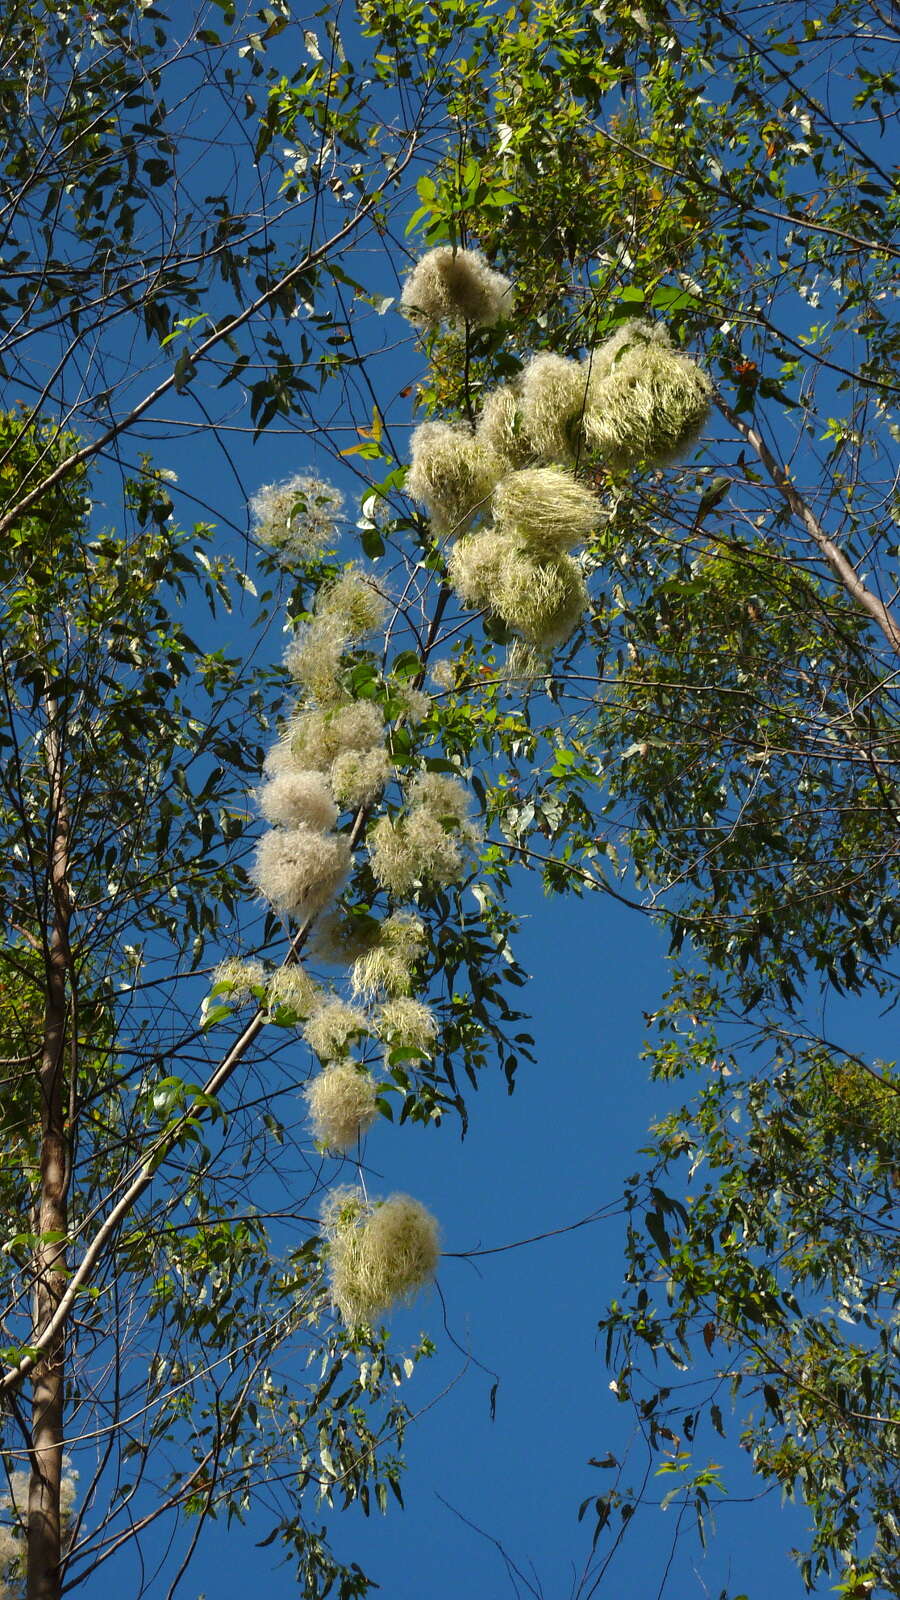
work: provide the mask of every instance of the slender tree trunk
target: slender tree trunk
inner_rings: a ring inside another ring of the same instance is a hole
[[[47,758],[50,800],[50,843],[46,993],[40,1076],[41,1098],[41,1152],[33,1322],[34,1334],[38,1337],[53,1317],[65,1289],[68,1172],[67,1103],[64,1066],[66,1030],[71,902],[68,888],[69,828],[63,788],[63,757],[56,703],[48,705]],[[64,1413],[65,1325],[56,1330],[34,1370],[32,1396],[32,1452],[28,1512],[27,1600],[58,1600],[61,1584],[62,1533],[60,1511]]]

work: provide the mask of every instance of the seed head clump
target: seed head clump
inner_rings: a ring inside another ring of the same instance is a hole
[[[525,428],[519,395],[511,385],[501,385],[486,396],[476,428],[476,438],[481,445],[501,459],[506,467],[522,467],[534,458],[535,450]]]
[[[635,319],[628,319],[620,324],[614,333],[586,356],[582,364],[585,381],[590,393],[590,386],[600,382],[609,375],[620,359],[623,352],[655,342],[671,348],[671,342],[665,327],[659,323],[652,323]]]
[[[264,988],[267,980],[266,968],[262,962],[255,960],[244,960],[233,957],[224,959],[214,970],[212,980],[213,988],[223,990],[226,997],[237,1005],[255,1003],[254,988]]]
[[[354,1038],[368,1032],[368,1021],[364,1012],[334,996],[316,1007],[306,1022],[303,1031],[308,1044],[321,1059],[327,1061],[342,1060],[346,1055],[348,1046]]]
[[[457,670],[456,663],[449,657],[440,659],[432,666],[430,676],[435,689],[442,693],[451,692],[457,688]]]
[[[351,1061],[341,1061],[329,1066],[309,1083],[304,1091],[314,1136],[317,1143],[328,1149],[341,1152],[348,1150],[371,1127],[377,1116],[377,1086],[370,1074],[359,1068]]]
[[[549,461],[570,462],[574,455],[573,447],[577,426],[585,407],[588,384],[585,370],[581,363],[549,352],[541,352],[533,357],[524,368],[518,383],[522,431],[532,446],[535,454]]]
[[[387,610],[387,603],[375,586],[374,581],[358,566],[350,565],[334,581],[320,589],[316,599],[315,612],[318,624],[330,628],[344,643],[359,642],[383,625]]]
[[[378,798],[392,778],[394,769],[387,751],[383,746],[363,751],[349,750],[337,756],[331,766],[331,785],[336,798],[346,807],[355,808],[368,805]]]
[[[325,777],[318,771],[300,769],[281,771],[261,787],[257,797],[261,812],[268,822],[290,828],[304,827],[324,832],[333,828],[337,820],[338,811]]]
[[[515,558],[517,543],[514,535],[490,528],[466,536],[453,547],[448,564],[448,581],[464,605],[479,609],[495,609],[495,601],[500,587],[503,570]]]
[[[333,897],[351,867],[351,854],[348,842],[343,836],[305,828],[279,829],[265,833],[259,841],[253,875],[259,890],[275,909],[300,921],[319,910]]]
[[[492,529],[468,536],[455,547],[448,565],[448,580],[465,605],[489,609],[513,631],[541,650],[550,650],[566,640],[574,630],[589,601],[579,565],[566,555],[532,557],[516,535]]]
[[[566,641],[575,630],[588,604],[588,595],[580,568],[570,556],[563,555],[538,561],[519,553],[504,571],[494,605],[495,610],[508,627],[541,651],[550,651]]]
[[[299,713],[290,722],[285,736],[298,767],[326,772],[336,757],[346,751],[366,751],[383,745],[384,726],[380,711],[373,702],[360,700],[337,708],[332,711],[312,710]]]
[[[289,1011],[299,1018],[308,1017],[320,1000],[320,992],[316,985],[303,968],[297,965],[281,966],[269,976],[266,988],[266,1004],[270,1013],[279,1007]]]
[[[425,948],[425,931],[420,919],[406,913],[393,913],[382,923],[375,940],[354,962],[351,973],[351,983],[355,993],[372,999],[380,990],[392,996],[407,995],[412,987],[414,969]]]
[[[250,503],[258,539],[287,558],[311,559],[319,556],[324,549],[335,546],[339,537],[337,522],[343,512],[343,496],[333,486],[313,476],[299,475],[262,487]]]
[[[420,259],[406,280],[401,296],[399,310],[416,326],[434,326],[443,321],[456,325],[492,326],[511,312],[513,297],[513,284],[491,268],[480,251],[441,246],[430,251]]]
[[[328,623],[328,619],[317,620],[310,624],[304,625],[297,629],[285,655],[285,664],[295,681],[321,706],[326,708],[338,705],[346,696],[341,680],[341,669],[344,641],[339,632]]]
[[[611,467],[625,469],[646,462],[660,465],[677,457],[698,435],[709,414],[711,383],[695,362],[673,350],[666,339],[633,337],[621,350],[605,375],[591,382],[583,424],[586,441]]]
[[[416,809],[427,809],[449,826],[458,829],[466,823],[470,813],[472,801],[470,793],[461,782],[451,776],[440,773],[427,771],[417,775],[412,783],[409,796],[411,806]]]
[[[322,1214],[323,1229],[329,1245],[329,1267],[333,1302],[347,1325],[365,1324],[398,1301],[408,1300],[435,1275],[440,1253],[437,1221],[425,1207],[407,1195],[397,1194],[380,1203],[369,1204],[361,1192],[344,1189],[330,1195]]]
[[[555,556],[587,541],[604,516],[598,497],[586,486],[575,479],[570,472],[556,466],[528,468],[510,473],[501,480],[494,491],[492,503],[496,528],[501,532],[511,531],[530,553],[540,556]]]
[[[424,807],[417,807],[399,818],[381,817],[369,831],[368,844],[373,874],[379,884],[394,895],[403,896],[421,886],[444,887],[458,880],[463,875],[464,859],[458,836],[445,828],[440,820]]]
[[[394,681],[390,685],[392,695],[400,704],[400,714],[407,725],[413,727],[418,726],[431,711],[432,699],[429,694],[402,681]]]
[[[377,1030],[385,1045],[386,1053],[398,1048],[416,1051],[420,1055],[430,1055],[438,1035],[438,1025],[435,1016],[427,1006],[406,996],[400,996],[389,1000],[379,1011],[377,1019]]]
[[[491,492],[503,471],[502,463],[465,425],[437,421],[423,423],[413,431],[410,443],[411,462],[406,479],[406,488],[411,496],[424,505],[438,534],[456,534],[464,530],[488,504]]]

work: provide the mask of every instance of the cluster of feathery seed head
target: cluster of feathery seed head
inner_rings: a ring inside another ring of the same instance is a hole
[[[349,564],[339,576],[319,590],[315,604],[315,618],[318,623],[329,625],[346,644],[360,642],[383,625],[387,612],[387,603],[376,587],[374,579],[356,564]]]
[[[12,1523],[0,1525],[0,1600],[14,1600],[17,1595],[24,1596],[25,1572],[27,1560],[27,1540],[28,1510],[31,1475],[26,1469],[10,1472],[7,1479],[7,1491],[0,1496],[0,1513],[8,1513],[14,1519]],[[71,1468],[69,1457],[63,1456],[63,1473],[59,1484],[59,1505],[63,1552],[69,1551],[73,1536],[73,1515],[77,1494],[78,1472]]]
[[[491,493],[503,470],[503,461],[463,424],[436,421],[423,423],[413,431],[410,443],[410,464],[406,479],[406,487],[410,495],[426,507],[437,534],[456,534],[464,530],[487,506]]]
[[[311,1080],[304,1091],[314,1136],[318,1144],[333,1151],[346,1152],[371,1127],[377,1116],[377,1086],[370,1074],[349,1059],[332,1064]]]
[[[324,709],[339,705],[346,696],[340,676],[345,643],[338,630],[329,623],[327,618],[298,626],[285,654],[285,665],[296,683]]]
[[[562,554],[554,559],[533,560],[520,554],[504,572],[496,606],[497,612],[506,625],[539,650],[550,651],[565,642],[577,627],[588,604],[588,596],[581,569],[571,557]]]
[[[391,996],[406,996],[412,988],[414,968],[424,951],[426,942],[424,925],[417,917],[407,913],[393,913],[382,923],[374,940],[352,963],[351,984],[355,993],[371,998],[381,991]]]
[[[573,459],[577,428],[585,408],[588,386],[587,375],[581,363],[550,352],[539,352],[525,365],[517,384],[521,421],[521,432],[535,456],[544,460],[568,462]]]
[[[431,668],[431,680],[436,690],[440,693],[453,692],[458,686],[457,663],[447,656],[436,661]]]
[[[489,609],[511,630],[540,650],[551,650],[568,639],[577,626],[589,600],[579,565],[567,554],[532,556],[516,536],[493,528],[468,536],[454,548],[447,572],[451,584],[465,605]]]
[[[492,505],[497,531],[513,533],[529,553],[539,557],[559,555],[586,541],[603,520],[603,508],[597,496],[569,472],[559,466],[542,466],[513,471],[500,480],[493,494]]]
[[[457,779],[445,774],[431,771],[417,773],[410,786],[409,797],[412,808],[429,810],[448,826],[458,829],[467,823],[472,807],[472,797],[469,790]]]
[[[373,1318],[399,1301],[408,1300],[435,1276],[440,1254],[437,1221],[423,1205],[407,1195],[396,1194],[381,1202],[369,1203],[361,1191],[343,1187],[329,1194],[322,1212],[323,1231],[329,1246],[329,1269],[332,1299],[345,1323],[351,1326],[371,1323]]]
[[[367,1034],[369,1025],[366,1015],[360,1008],[348,1004],[337,996],[330,996],[316,1006],[304,1025],[304,1036],[312,1049],[322,1060],[329,1061],[341,1060],[346,1056],[349,1044],[354,1038]]]
[[[409,895],[420,886],[445,887],[459,879],[463,870],[463,856],[455,837],[444,828],[439,820],[426,811],[415,810],[397,818],[382,816],[370,828],[367,843],[373,875],[378,883],[396,897]]]
[[[393,680],[388,683],[392,697],[399,705],[399,714],[407,725],[411,727],[418,726],[428,715],[431,709],[432,699],[431,695],[424,691],[416,688],[404,681]]]
[[[262,487],[250,503],[257,535],[261,542],[279,552],[286,558],[310,559],[317,557],[326,549],[334,546],[338,539],[337,521],[342,516],[344,507],[343,496],[333,486],[313,476],[299,475]]]
[[[276,828],[264,834],[259,842],[252,875],[261,893],[275,909],[300,921],[322,909],[337,891],[350,869],[351,855],[348,839],[340,835],[303,828]]]
[[[373,875],[378,883],[392,894],[400,896],[410,893],[418,886],[444,887],[459,880],[464,870],[467,851],[479,838],[478,830],[468,819],[470,804],[468,793],[457,781],[439,774],[427,773],[419,776],[411,787],[409,808],[402,817],[380,817],[369,831],[368,844]]]
[[[267,974],[264,964],[257,960],[243,960],[232,956],[222,961],[213,972],[212,981],[213,988],[222,990],[226,998],[239,1005],[252,1003],[255,999],[254,989],[266,988]]]
[[[368,751],[383,745],[384,725],[380,710],[374,702],[359,700],[329,711],[314,709],[302,711],[292,718],[284,735],[297,767],[323,772],[329,770],[336,757],[348,751]]]
[[[356,565],[351,564],[335,579],[320,589],[316,599],[313,620],[299,627],[286,653],[286,664],[293,677],[322,708],[333,708],[347,698],[341,675],[342,658],[349,645],[358,643],[382,624],[386,613],[386,603],[369,576]]]
[[[379,1010],[376,1023],[378,1034],[384,1042],[386,1056],[394,1049],[415,1051],[417,1055],[430,1055],[438,1036],[438,1026],[436,1018],[427,1005],[406,996],[397,996],[387,1001]]]
[[[354,809],[369,805],[379,797],[393,776],[394,771],[388,751],[382,746],[367,750],[348,750],[334,757],[331,768],[331,787],[336,798],[343,805]]]
[[[585,357],[582,365],[589,396],[591,387],[608,376],[625,351],[656,343],[671,349],[671,342],[668,332],[661,323],[653,323],[636,319],[628,319],[619,324],[615,332]]]
[[[512,385],[501,385],[486,396],[477,425],[475,437],[482,446],[501,459],[505,467],[521,467],[533,460],[534,452],[530,441],[525,432],[519,395]]]
[[[419,260],[407,278],[401,296],[399,310],[416,326],[435,326],[444,321],[454,325],[492,326],[511,312],[513,299],[513,285],[509,280],[491,268],[482,254],[475,250],[441,246],[430,251]]]
[[[313,830],[327,831],[333,828],[337,820],[338,810],[326,779],[322,773],[313,770],[288,768],[277,773],[259,790],[257,798],[262,814],[269,823],[290,828],[305,827]]]
[[[518,546],[514,534],[489,528],[469,535],[458,541],[451,552],[448,564],[448,581],[464,605],[473,608],[495,610],[504,568],[515,559]]]
[[[322,998],[317,986],[301,966],[294,964],[280,967],[269,976],[266,988],[266,1003],[270,1013],[279,1008],[283,1008],[299,1018],[307,1018]]]
[[[608,345],[602,346],[595,357],[600,376],[591,378],[588,403],[583,422],[585,440],[612,468],[629,468],[644,462],[660,466],[674,459],[697,437],[708,417],[712,390],[709,379],[694,361],[674,350],[663,330],[650,330],[648,335],[632,324],[627,338],[623,329],[614,338],[618,343],[611,360],[607,356]]]

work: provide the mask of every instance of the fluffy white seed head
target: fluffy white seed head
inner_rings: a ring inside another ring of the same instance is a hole
[[[400,716],[407,725],[413,727],[418,726],[431,711],[432,699],[428,693],[413,687],[406,682],[394,680],[390,682],[391,695],[400,703]]]
[[[584,543],[603,521],[603,508],[597,496],[569,472],[557,466],[528,468],[510,473],[499,482],[494,491],[492,505],[497,531],[514,533],[528,552],[541,556],[553,556]]]
[[[412,806],[428,809],[448,825],[459,829],[467,820],[471,811],[472,799],[471,794],[460,781],[446,774],[427,771],[417,775],[410,786],[409,797]]]
[[[404,896],[420,886],[445,887],[461,878],[466,867],[462,845],[470,842],[469,836],[447,830],[439,817],[426,807],[413,807],[405,816],[398,818],[381,817],[370,830],[367,842],[373,875],[378,883],[395,895]]]
[[[370,750],[383,744],[384,726],[380,710],[372,701],[357,701],[330,711],[313,710],[300,713],[291,719],[284,737],[299,767],[327,772],[337,756],[349,750],[362,751]]]
[[[456,534],[464,530],[488,505],[491,492],[503,469],[503,463],[464,424],[435,421],[423,423],[413,431],[410,442],[410,464],[406,479],[407,492],[425,507],[438,534]]]
[[[304,1025],[304,1036],[312,1049],[324,1061],[334,1061],[343,1059],[352,1040],[368,1031],[368,1021],[365,1013],[359,1008],[348,1004],[335,996],[326,999],[315,1008]]]
[[[563,554],[538,558],[528,555],[515,535],[491,529],[468,536],[457,545],[448,564],[448,580],[465,605],[489,609],[513,631],[541,650],[551,650],[572,634],[589,601],[580,568],[570,557]]]
[[[392,996],[408,994],[413,984],[414,967],[425,949],[425,931],[420,919],[405,913],[394,913],[383,922],[373,943],[354,961],[351,972],[351,983],[355,993],[372,999],[380,990]]]
[[[664,328],[630,322],[594,354],[583,428],[587,444],[614,468],[628,468],[643,462],[660,465],[677,458],[699,434],[708,416],[712,389],[708,378],[695,362],[673,350]]]
[[[532,560],[520,554],[504,569],[494,608],[507,626],[540,650],[549,651],[566,641],[575,630],[588,604],[588,596],[580,568],[568,555],[560,555],[554,559]]]
[[[30,1474],[25,1470],[11,1472],[9,1479],[9,1492],[0,1496],[0,1511],[14,1519],[12,1523],[0,1526],[0,1597],[4,1600],[15,1600],[24,1595],[25,1574],[27,1559],[27,1532]],[[60,1519],[63,1538],[63,1550],[67,1552],[71,1544],[73,1515],[77,1496],[78,1472],[70,1468],[69,1457],[64,1457],[59,1493]]]
[[[24,1578],[23,1569],[26,1551],[24,1530],[4,1524],[0,1529],[0,1600],[14,1600],[18,1591],[10,1586],[9,1580]]]
[[[304,969],[298,965],[282,966],[271,974],[266,987],[266,1003],[270,1012],[282,1008],[292,1013],[298,1018],[307,1018],[321,1000],[320,991]]]
[[[329,1066],[309,1083],[304,1091],[313,1133],[317,1143],[330,1150],[345,1152],[372,1126],[377,1116],[377,1086],[370,1074],[350,1061],[341,1061]]]
[[[329,1269],[333,1302],[347,1325],[366,1324],[398,1301],[408,1301],[436,1272],[440,1254],[438,1226],[435,1218],[425,1207],[407,1195],[397,1194],[380,1203],[368,1204],[360,1191],[340,1190],[329,1199],[323,1212],[323,1228],[329,1241]]]
[[[591,386],[604,380],[618,363],[625,352],[654,343],[671,349],[671,341],[667,331],[661,323],[652,323],[636,319],[630,319],[621,323],[613,334],[587,355],[582,363],[589,394]]]
[[[513,284],[490,267],[481,252],[442,245],[430,251],[420,259],[406,280],[400,300],[400,310],[415,326],[433,326],[444,320],[457,325],[465,324],[491,326],[512,312]]]
[[[320,589],[316,599],[315,610],[318,625],[332,629],[345,643],[358,643],[381,627],[387,614],[387,603],[375,586],[374,579],[357,566],[351,564],[334,581]]]
[[[376,1024],[379,1036],[384,1041],[386,1053],[398,1048],[414,1051],[421,1055],[431,1055],[438,1033],[437,1019],[427,1006],[405,995],[389,999],[379,1011]]]
[[[524,368],[518,384],[522,431],[536,454],[548,461],[570,462],[575,455],[576,429],[585,407],[588,385],[586,374],[581,363],[549,352],[541,352],[533,357]]]
[[[457,685],[457,670],[456,663],[450,657],[437,660],[431,668],[430,676],[435,689],[442,693],[454,691]]]
[[[221,990],[220,998],[227,999],[238,1005],[255,1003],[254,988],[264,988],[267,980],[267,973],[264,964],[257,960],[244,960],[232,957],[222,961],[213,972],[212,984],[215,989]]]
[[[515,558],[517,545],[516,536],[490,528],[469,535],[458,541],[451,552],[448,564],[448,582],[466,607],[495,609],[495,600],[500,587],[503,570]]]
[[[327,617],[298,627],[285,653],[285,664],[294,679],[320,707],[329,708],[337,705],[347,697],[341,679],[341,667],[345,641]]]
[[[346,751],[335,758],[331,768],[331,785],[336,796],[343,806],[355,809],[370,804],[379,797],[393,776],[394,769],[387,751],[384,747],[361,751]]]
[[[316,770],[285,770],[270,779],[258,792],[257,798],[261,812],[268,822],[290,828],[303,827],[325,832],[333,828],[337,820],[338,811],[325,776]]]
[[[257,535],[261,542],[282,553],[285,558],[312,559],[336,544],[339,536],[337,523],[343,512],[343,497],[333,486],[313,476],[298,475],[262,487],[250,503]]]
[[[501,385],[485,397],[475,436],[480,444],[502,460],[505,466],[520,467],[531,461],[535,455],[534,447],[525,429],[520,400],[517,390],[512,385]]]
[[[337,891],[350,868],[351,854],[348,841],[342,836],[304,828],[276,829],[263,835],[258,845],[253,877],[261,893],[275,909],[300,921],[324,907]]]

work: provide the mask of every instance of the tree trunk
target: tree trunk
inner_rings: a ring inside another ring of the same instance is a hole
[[[52,1318],[65,1288],[68,1171],[67,1108],[64,1057],[66,1034],[71,902],[68,887],[69,831],[62,779],[62,751],[56,703],[49,703],[46,747],[50,801],[49,910],[46,949],[46,991],[40,1079],[41,1097],[41,1132],[40,1197],[37,1212],[33,1325],[36,1337]],[[32,1396],[32,1451],[28,1509],[27,1600],[58,1600],[61,1586],[62,1529],[60,1511],[64,1414],[65,1330],[60,1327],[34,1370]]]

